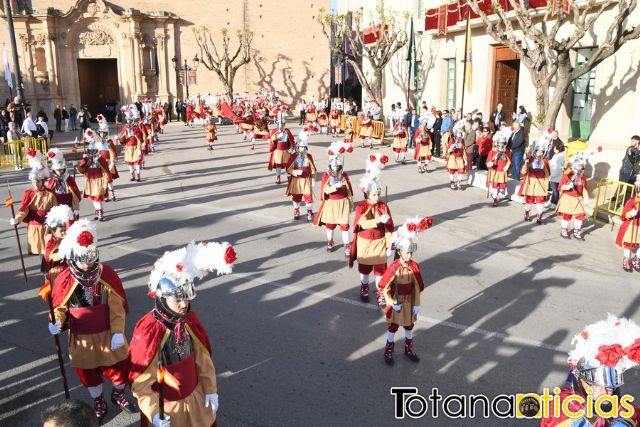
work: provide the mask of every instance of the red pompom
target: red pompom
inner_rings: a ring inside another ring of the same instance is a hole
[[[597,149],[598,152],[602,152],[603,149],[602,146],[598,146]]]
[[[611,367],[615,367],[620,359],[626,354],[620,344],[614,344],[612,345],[601,345],[598,350],[599,350],[598,354],[596,355],[596,359],[606,366]]]
[[[551,133],[555,130],[552,128],[548,128],[547,131],[547,133]]]
[[[334,156],[335,154],[332,150],[328,150],[327,152],[329,156]]]
[[[416,224],[412,223],[408,223],[410,224],[407,224],[407,229],[409,232],[413,232],[417,230],[417,228]]]
[[[183,264],[181,263],[177,263],[176,266],[176,271],[178,272],[182,272],[184,268]]]
[[[589,333],[586,329],[584,330],[580,333],[580,336],[585,340],[589,338]]]
[[[369,161],[372,162],[374,162],[376,160],[376,156],[374,155],[370,155],[369,157]]]
[[[147,294],[150,298],[155,299],[156,297],[156,293],[154,292],[149,290],[147,293]]]
[[[93,131],[89,129],[89,130],[86,131],[86,135],[88,136],[92,136],[93,135]]]
[[[339,150],[340,155],[341,154],[345,152],[345,148],[343,147],[342,146]]]
[[[381,159],[380,160],[383,165],[384,165],[389,162],[389,157],[386,155],[382,155]]]
[[[55,157],[55,153],[53,151],[49,151],[47,154],[50,159],[53,159]]]
[[[80,233],[77,238],[77,242],[80,246],[87,247],[93,243],[94,242],[94,238],[92,234],[88,231],[85,230]]]
[[[625,353],[630,360],[636,363],[640,363],[640,339],[636,339],[632,344],[624,349]]]
[[[225,256],[224,257],[226,264],[232,264],[237,258],[236,253],[233,247],[229,245],[225,252]]]
[[[36,155],[36,150],[33,148],[31,148],[27,150],[27,155],[31,157],[35,157]]]

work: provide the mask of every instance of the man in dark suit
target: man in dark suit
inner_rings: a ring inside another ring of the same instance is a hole
[[[172,121],[172,112],[171,103],[168,102],[168,101],[163,104],[163,109],[165,113],[165,117],[168,123]]]
[[[511,136],[509,139],[507,147],[511,150],[512,164],[512,177],[518,181],[520,178],[520,171],[524,157],[525,145],[524,131],[523,131],[519,122],[514,122],[512,126],[513,131]]]
[[[180,121],[181,119],[182,106],[182,102],[179,98],[175,103],[175,107],[177,116],[177,121]]]
[[[558,143],[565,145],[564,144],[559,137],[558,131],[554,129],[551,133],[551,141],[550,141],[545,153],[545,157],[549,160],[553,159],[554,153],[553,147]]]
[[[500,126],[501,122],[505,121],[506,116],[503,110],[503,106],[500,102],[496,107],[496,110],[491,114],[490,119],[490,126],[492,127],[494,132],[500,129]]]
[[[414,134],[419,127],[420,123],[420,116],[417,114],[415,109],[413,109],[408,123],[409,131],[408,148],[415,148]]]

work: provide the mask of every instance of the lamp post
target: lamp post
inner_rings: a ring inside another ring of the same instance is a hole
[[[193,59],[193,68],[189,66],[186,59],[184,59],[184,65],[180,66],[176,57],[172,57],[172,62],[174,66],[174,69],[178,75],[182,70],[183,74],[183,83],[185,87],[186,93],[186,98],[189,98],[189,71],[196,71],[200,62],[197,53]]]
[[[17,46],[16,41],[11,8],[9,0],[4,0],[4,4],[5,14],[7,21],[10,41],[13,59],[14,70],[16,82],[16,90],[17,94],[20,98],[22,103],[25,103],[24,93],[20,71],[19,67]]]

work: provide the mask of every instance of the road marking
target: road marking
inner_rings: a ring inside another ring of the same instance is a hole
[[[271,358],[271,357],[264,360],[237,371],[227,371],[217,374],[217,377],[222,378],[229,378],[238,374],[242,373],[259,366],[269,362],[274,358]]]

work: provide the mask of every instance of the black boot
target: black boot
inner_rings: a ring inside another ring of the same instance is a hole
[[[417,362],[420,360],[413,348],[413,339],[406,339],[405,342],[405,355],[411,360],[415,362]]]
[[[111,395],[111,401],[115,404],[119,406],[124,412],[129,413],[133,413],[138,412],[137,406],[126,397],[124,389],[116,389],[114,388]]]

